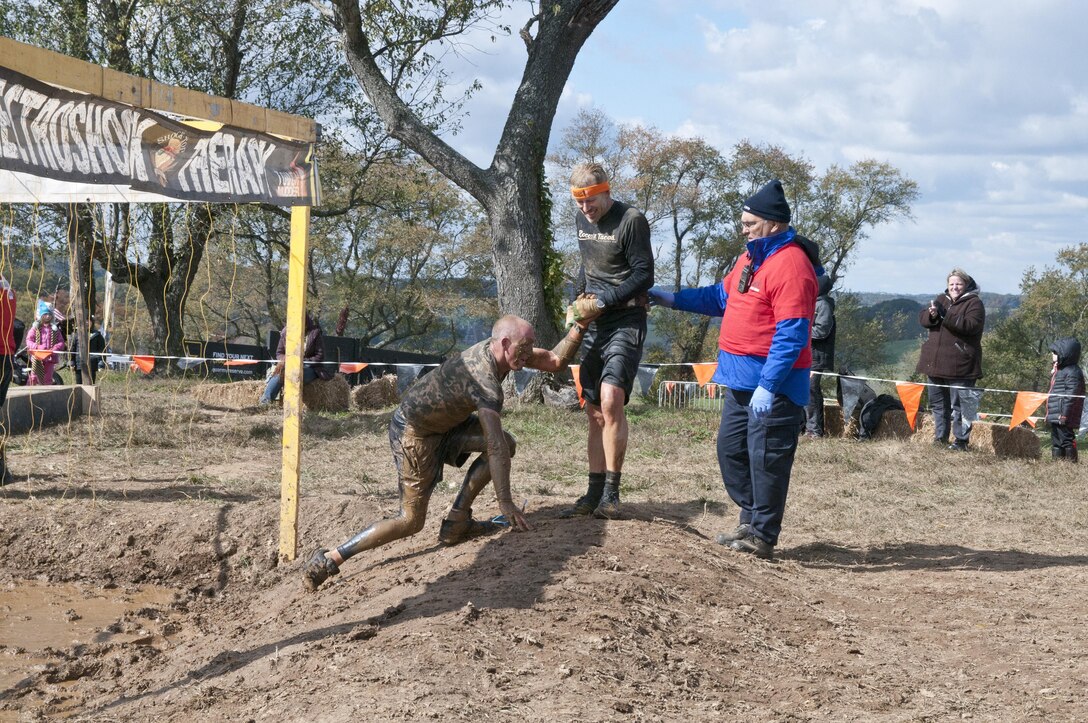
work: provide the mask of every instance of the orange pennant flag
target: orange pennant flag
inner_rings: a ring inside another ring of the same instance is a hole
[[[247,359],[228,359],[223,362],[223,365],[228,367],[235,366],[239,366],[257,364],[259,360]]]
[[[155,361],[155,356],[132,356],[132,364],[137,368],[146,374],[150,373],[154,369]]]
[[[899,397],[904,407],[905,413],[911,430],[914,431],[916,426],[916,419],[922,393],[926,385],[918,383],[902,382],[896,382],[896,389]]]
[[[579,373],[580,365],[568,365],[571,372],[581,407],[585,407],[585,401],[582,395],[582,387],[580,381]]]
[[[1010,429],[1014,428],[1023,422],[1028,421],[1031,426],[1035,426],[1034,421],[1029,418],[1034,411],[1048,398],[1048,393],[1019,391],[1017,395],[1014,406],[1010,423]]]
[[[46,349],[35,349],[30,351],[31,355],[36,358],[40,360],[44,360],[48,358],[53,355],[53,351]]]
[[[699,381],[700,386],[705,386],[710,380],[712,378],[717,366],[715,363],[699,363],[697,364],[692,364],[693,370],[697,380]]]
[[[360,363],[356,362],[354,363],[341,363],[339,366],[340,373],[349,374],[360,372],[368,366],[368,363]]]

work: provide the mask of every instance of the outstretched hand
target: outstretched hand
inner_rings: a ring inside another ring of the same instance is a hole
[[[667,308],[672,308],[674,303],[675,297],[673,293],[659,287],[652,287],[647,292],[649,299],[649,304],[651,307],[656,306],[661,306]]]

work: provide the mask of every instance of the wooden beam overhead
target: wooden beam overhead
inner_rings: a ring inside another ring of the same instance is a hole
[[[170,113],[178,116],[212,121],[256,132],[265,132],[299,141],[316,142],[318,135],[318,125],[313,119],[269,109],[176,86],[167,85],[93,64],[5,37],[0,35],[0,65],[49,84],[141,108]]]

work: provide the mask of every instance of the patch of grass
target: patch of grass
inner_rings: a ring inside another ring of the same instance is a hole
[[[251,427],[249,433],[250,438],[256,440],[272,442],[279,442],[282,438],[282,425],[265,422],[258,422]]]

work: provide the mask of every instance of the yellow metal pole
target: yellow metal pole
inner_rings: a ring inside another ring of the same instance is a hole
[[[304,323],[306,302],[308,246],[310,207],[295,206],[291,212],[291,230],[284,376],[281,493],[279,556],[282,562],[294,561],[297,554],[300,461],[301,457],[300,434],[301,393],[303,365]]]

